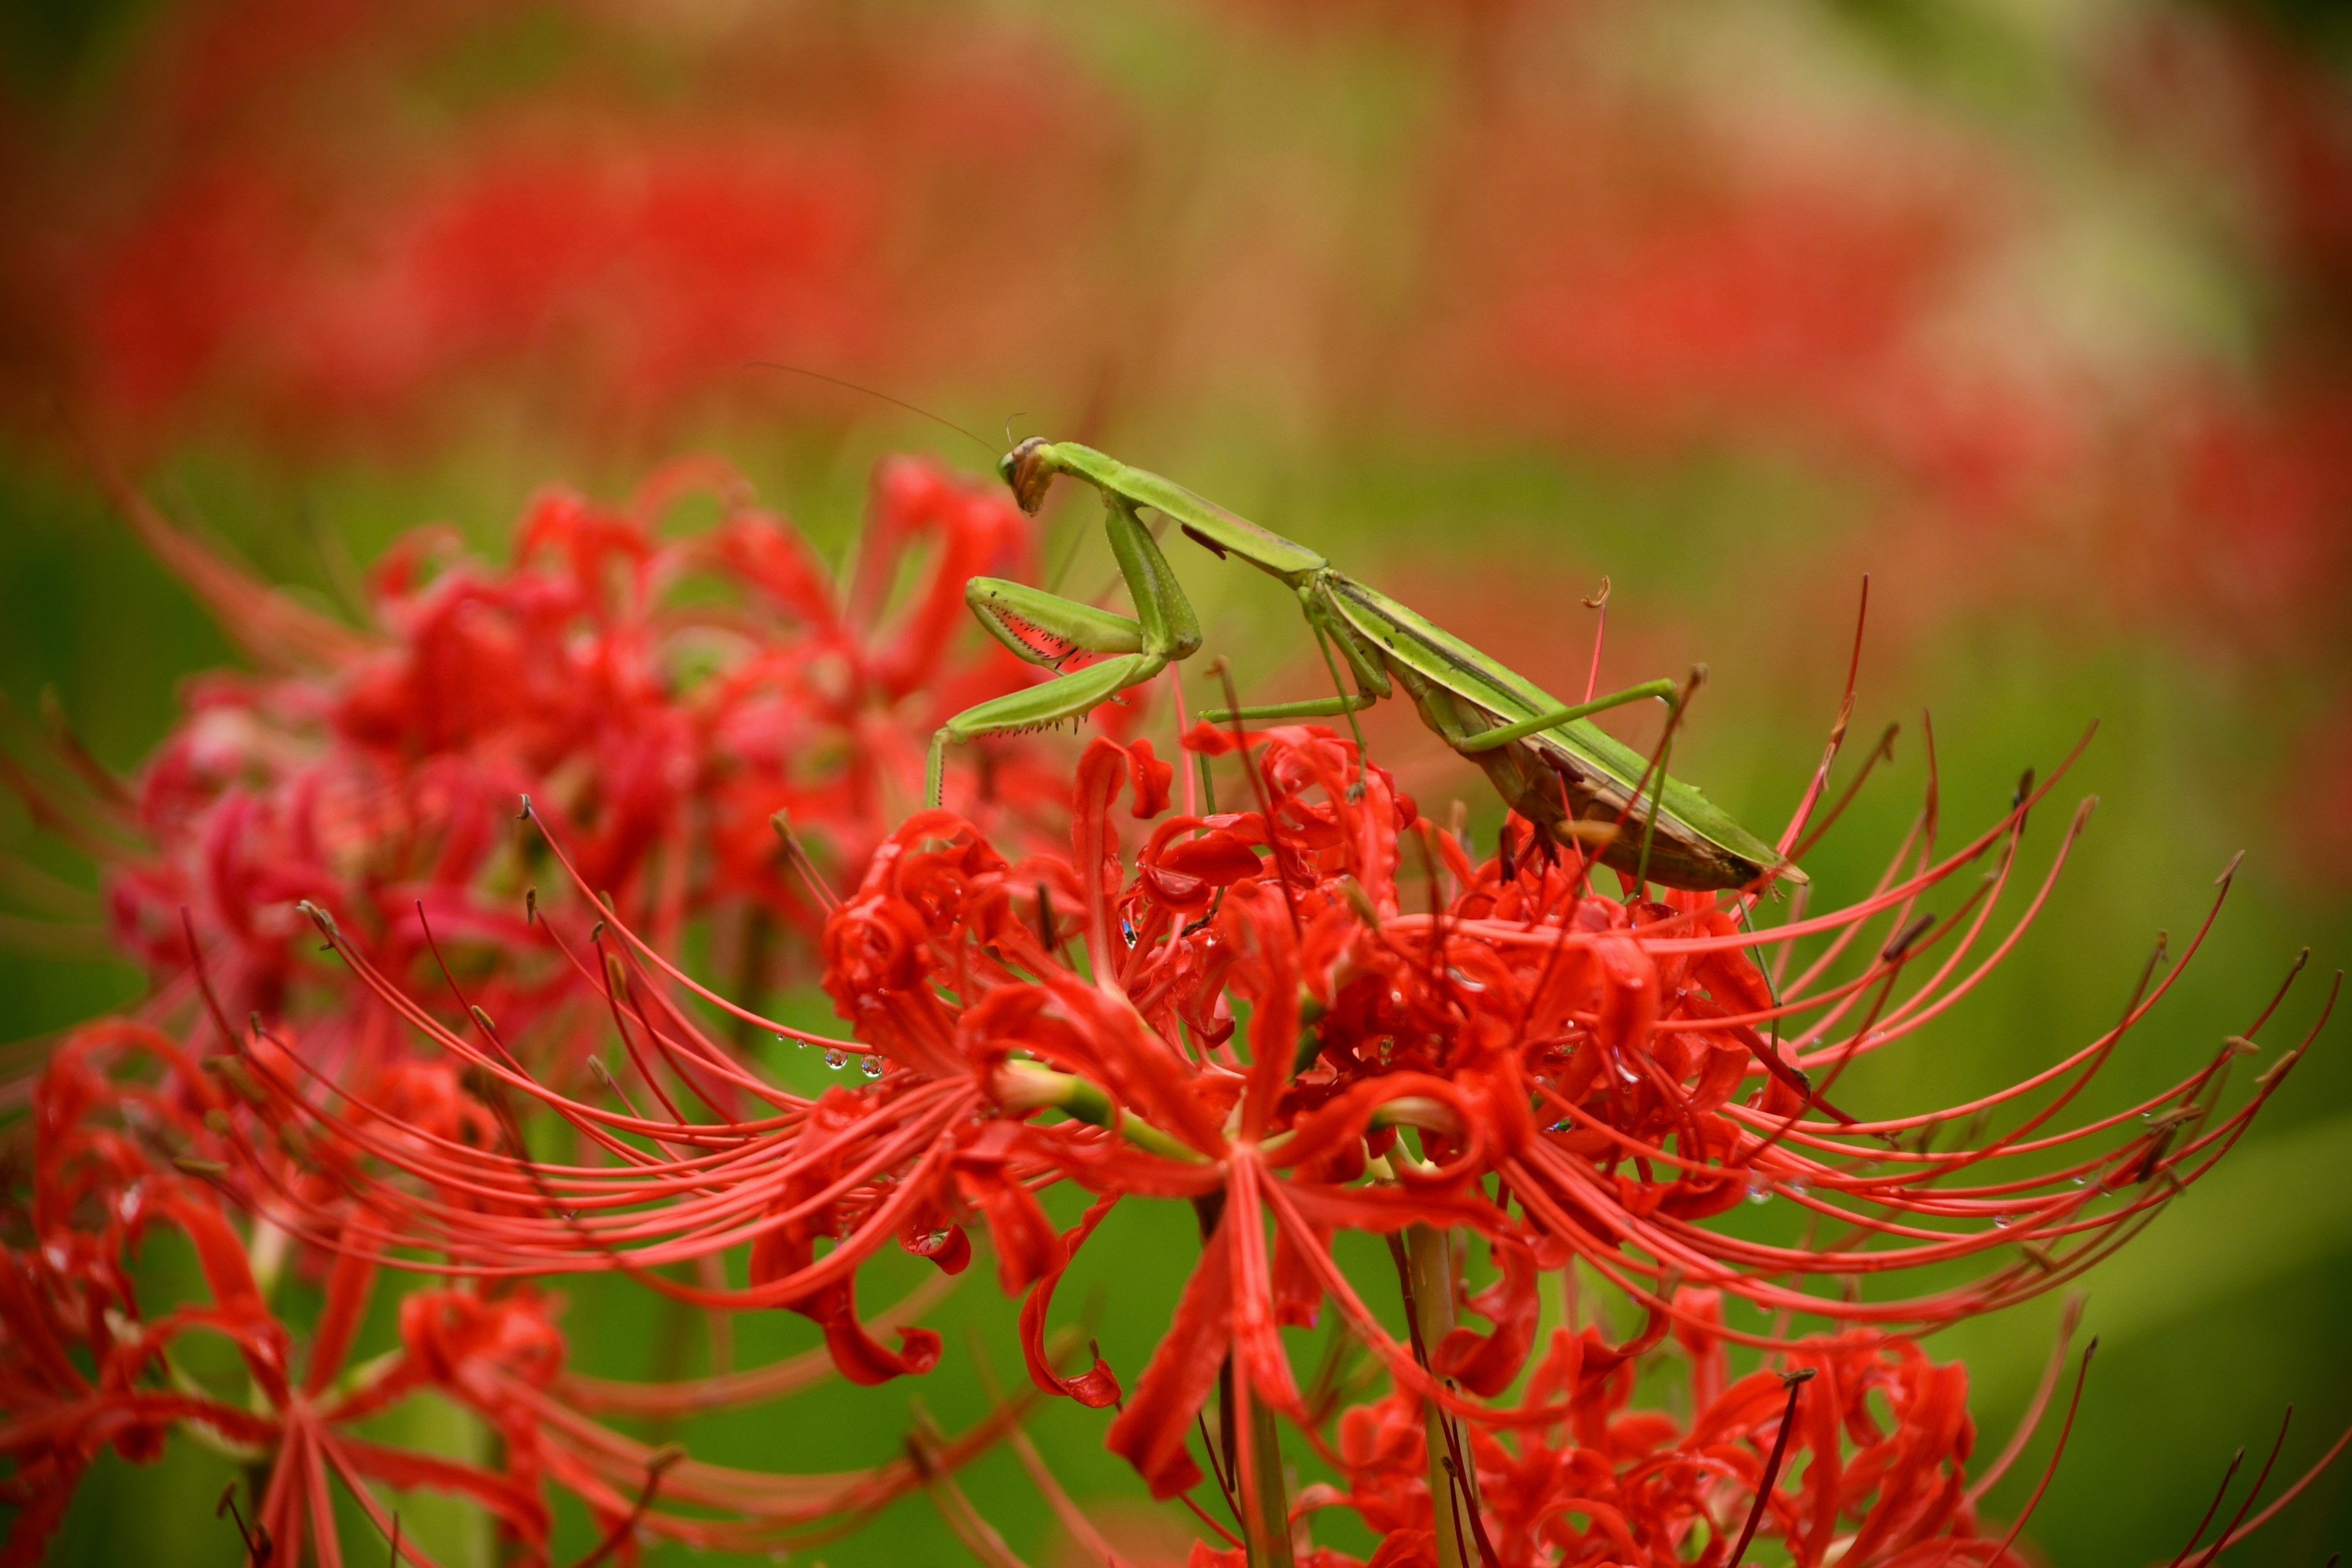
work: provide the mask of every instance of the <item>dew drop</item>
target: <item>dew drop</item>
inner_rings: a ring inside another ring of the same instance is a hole
[[[847,1055],[838,1047],[828,1047],[824,1054],[824,1066],[834,1070],[839,1070],[846,1065]]]
[[[1550,1124],[1549,1131],[1555,1132],[1564,1132],[1570,1131],[1571,1124],[1570,1119],[1563,1117]]]
[[[1792,1178],[1784,1184],[1784,1190],[1793,1197],[1801,1198],[1808,1194],[1808,1185],[1802,1178]]]
[[[1769,1201],[1773,1194],[1769,1184],[1758,1177],[1751,1175],[1747,1184],[1747,1197],[1749,1204],[1760,1205]]]
[[[1616,1071],[1621,1079],[1629,1084],[1640,1081],[1640,1075],[1620,1060],[1615,1065]]]
[[[1993,1217],[1992,1224],[1997,1228],[2008,1228],[2011,1223],[2010,1216],[2003,1215],[1998,1215]]]
[[[2088,1186],[2087,1177],[2078,1174],[2070,1178],[2073,1185],[2079,1188]]]
[[[885,1071],[885,1065],[880,1056],[868,1054],[860,1060],[860,1070],[867,1079],[879,1079]]]

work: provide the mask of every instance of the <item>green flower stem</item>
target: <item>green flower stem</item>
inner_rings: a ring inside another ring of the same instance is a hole
[[[1297,1568],[1288,1517],[1287,1485],[1282,1464],[1276,1412],[1266,1402],[1255,1398],[1249,1403],[1253,1486],[1244,1487],[1237,1467],[1235,1380],[1238,1372],[1235,1359],[1229,1352],[1220,1369],[1218,1384],[1220,1411],[1218,1447],[1241,1514],[1248,1568]],[[1225,1214],[1224,1194],[1221,1190],[1192,1200],[1203,1247],[1212,1241]],[[1254,1490],[1256,1507],[1253,1510],[1246,1500]]]
[[[997,1070],[992,1087],[999,1102],[1011,1111],[1057,1109],[1076,1121],[1113,1130],[1140,1149],[1172,1159],[1199,1163],[1202,1155],[1177,1139],[1137,1117],[1116,1109],[1104,1089],[1080,1077],[1029,1062],[1007,1062]]]
[[[1452,1237],[1446,1229],[1418,1224],[1406,1227],[1404,1246],[1407,1282],[1416,1352],[1425,1369],[1435,1348],[1457,1324],[1455,1262]],[[1429,1489],[1433,1510],[1439,1568],[1478,1568],[1479,1558],[1466,1532],[1469,1516],[1477,1507],[1474,1471],[1465,1464],[1458,1496],[1450,1463],[1453,1446],[1448,1441],[1449,1418],[1433,1400],[1423,1402]],[[1467,1441],[1462,1445],[1467,1460]]]
[[[1283,1468],[1276,1411],[1263,1399],[1252,1399],[1250,1409],[1251,1440],[1257,1510],[1245,1523],[1250,1568],[1296,1568],[1287,1507],[1287,1489]]]

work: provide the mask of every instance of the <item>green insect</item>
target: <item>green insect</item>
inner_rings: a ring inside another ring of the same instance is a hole
[[[1688,785],[1591,723],[1589,714],[1653,698],[1677,710],[1685,689],[1660,679],[1580,704],[1565,704],[1396,601],[1342,574],[1313,550],[1274,533],[1170,480],[1083,446],[1031,437],[1000,458],[999,470],[1025,512],[1036,513],[1054,478],[1066,474],[1092,485],[1106,500],[1108,542],[1137,613],[1133,619],[1003,579],[974,577],[966,587],[967,602],[986,628],[1022,659],[1055,669],[1082,653],[1096,660],[1052,680],[975,706],[951,718],[934,736],[928,769],[929,800],[940,801],[945,745],[1072,720],[1198,651],[1202,637],[1194,613],[1139,511],[1155,509],[1218,557],[1236,556],[1285,583],[1297,595],[1339,696],[1204,714],[1213,723],[1353,715],[1402,688],[1433,731],[1483,770],[1511,808],[1563,844],[1600,845],[1600,863],[1672,887],[1698,889],[1743,888],[1768,877],[1802,883],[1803,872]],[[1354,676],[1355,693],[1346,693],[1339,663]]]

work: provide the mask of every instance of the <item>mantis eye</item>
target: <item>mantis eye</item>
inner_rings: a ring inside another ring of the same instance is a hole
[[[1043,437],[1033,437],[1024,440],[999,460],[999,472],[1013,492],[1017,504],[1025,514],[1034,515],[1039,510],[1054,476],[1054,469],[1039,458],[1039,450],[1049,445]]]

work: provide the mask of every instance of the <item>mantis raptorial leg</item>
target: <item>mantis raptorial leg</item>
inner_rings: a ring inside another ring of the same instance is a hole
[[[1150,679],[1172,662],[1196,652],[1202,641],[1196,617],[1160,552],[1131,504],[1113,496],[1106,517],[1111,545],[1139,611],[1132,619],[1004,580],[979,576],[967,584],[966,601],[990,632],[1013,652],[1030,662],[1055,669],[1080,654],[1102,656],[1098,661],[1049,681],[976,705],[951,718],[934,734],[927,766],[927,799],[936,805],[941,796],[945,745],[985,736],[1034,730],[1083,715],[1120,691]]]

